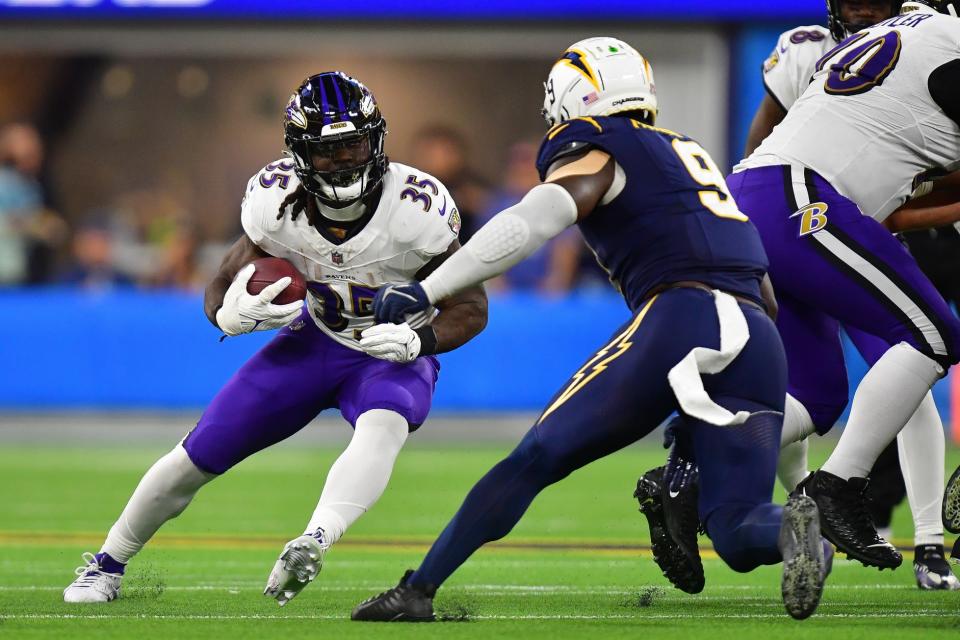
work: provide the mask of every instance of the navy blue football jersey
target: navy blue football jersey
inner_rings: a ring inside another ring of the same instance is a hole
[[[712,287],[760,301],[760,282],[769,265],[758,232],[737,207],[716,164],[699,144],[683,135],[650,126],[623,116],[588,118],[578,118],[557,125],[548,132],[539,151],[537,166],[542,180],[553,161],[584,148],[597,148],[613,156],[625,174],[625,186],[610,202],[600,205],[579,224],[584,238],[634,312],[655,286],[680,281],[699,281]]]

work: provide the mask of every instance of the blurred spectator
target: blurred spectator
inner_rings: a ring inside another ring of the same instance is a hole
[[[482,224],[478,214],[485,209],[488,186],[484,180],[467,166],[468,151],[465,140],[459,132],[441,125],[424,128],[419,131],[414,138],[412,164],[439,179],[448,189],[456,202],[462,221],[460,236],[461,243],[466,242]]]
[[[577,230],[571,227],[548,242],[536,252],[503,275],[502,279],[491,284],[494,289],[498,286],[509,289],[541,291],[547,293],[562,293],[570,290],[575,283],[583,244],[582,238]],[[504,176],[498,190],[491,195],[487,210],[479,218],[481,225],[499,212],[517,203],[532,188],[540,182],[535,163],[538,145],[531,142],[520,142],[510,146]]]
[[[113,235],[115,240],[114,263],[123,272],[129,274],[144,286],[181,288],[195,290],[202,288],[211,276],[207,252],[199,243],[191,213],[175,190],[162,186],[130,191],[117,197],[110,213]],[[217,253],[214,270],[222,257],[222,250]]]
[[[207,280],[201,272],[198,266],[199,243],[193,229],[184,224],[179,224],[164,237],[160,249],[160,258],[155,273],[147,280],[147,284],[154,286],[169,287],[199,291],[203,289]]]
[[[132,279],[117,269],[114,265],[113,237],[107,224],[90,224],[77,230],[74,235],[72,245],[72,264],[62,278],[63,283],[90,289],[103,289],[134,284]]]
[[[46,207],[44,193],[39,177],[43,166],[44,150],[39,134],[32,126],[24,124],[11,124],[0,130],[0,284],[18,284],[41,281],[48,277],[55,250],[66,238],[67,228],[61,217]]]

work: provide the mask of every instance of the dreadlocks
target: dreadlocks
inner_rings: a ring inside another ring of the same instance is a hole
[[[314,226],[317,219],[317,212],[315,200],[309,194],[301,183],[297,188],[284,199],[279,208],[277,220],[282,219],[288,206],[292,205],[291,220],[295,222],[301,212],[305,213],[308,221]]]

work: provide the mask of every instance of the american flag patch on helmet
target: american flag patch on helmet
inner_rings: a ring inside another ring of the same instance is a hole
[[[598,96],[596,92],[591,92],[582,98],[584,105],[588,105],[592,104],[598,100]]]

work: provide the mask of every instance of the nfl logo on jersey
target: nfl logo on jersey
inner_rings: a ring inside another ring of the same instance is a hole
[[[343,258],[343,254],[335,251],[331,253],[331,260],[333,264],[338,265],[342,265],[344,260]]]

